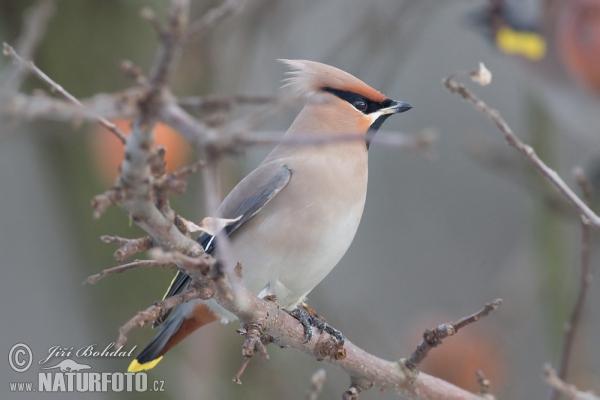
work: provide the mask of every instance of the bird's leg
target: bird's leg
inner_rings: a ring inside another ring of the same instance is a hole
[[[288,314],[297,319],[304,328],[304,333],[307,339],[302,343],[308,343],[312,338],[312,323],[313,317],[309,313],[302,309],[298,308],[291,311],[285,310]]]
[[[326,319],[322,316],[316,313],[317,312],[304,301],[300,303],[304,309],[314,318],[312,319],[318,319],[321,323],[320,325],[318,321],[314,322],[313,326],[317,327],[321,332],[324,331],[328,333],[333,336],[338,342],[343,343],[344,339],[343,334],[338,330],[329,325],[326,324]]]
[[[303,325],[306,339],[303,343],[308,343],[312,338],[312,326],[316,327],[321,332],[325,331],[334,337],[339,342],[343,344],[344,338],[341,332],[327,324],[309,307],[314,315],[305,309],[297,308],[292,311],[286,311],[292,316],[298,320]]]
[[[300,304],[306,311],[308,314],[315,318],[317,318],[321,320],[321,321],[325,323],[326,322],[325,318],[316,313],[316,311],[305,302],[303,300]]]

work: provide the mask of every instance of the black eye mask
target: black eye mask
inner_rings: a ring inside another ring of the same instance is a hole
[[[391,99],[387,99],[382,102],[375,102],[365,97],[352,92],[329,88],[330,87],[325,87],[321,89],[326,92],[330,93],[336,96],[341,99],[346,101],[359,111],[366,115],[370,114],[384,108],[391,106],[393,101]]]

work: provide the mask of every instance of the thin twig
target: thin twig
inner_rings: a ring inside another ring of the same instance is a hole
[[[344,392],[342,396],[342,400],[357,400],[359,399],[359,395],[361,391],[360,389],[352,385],[349,389]]]
[[[173,72],[178,53],[180,49],[181,40],[187,27],[189,7],[189,0],[171,0],[168,13],[168,27],[160,34],[161,44],[155,56],[155,61],[151,72],[149,78],[151,84],[155,90],[159,91],[166,87]]]
[[[138,114],[137,104],[146,90],[147,80],[136,67],[128,62],[123,62],[121,67],[127,75],[134,79],[139,86],[113,93],[99,93],[89,98],[79,100],[84,107],[53,97],[42,95],[28,95],[21,93],[13,95],[10,106],[5,112],[12,116],[33,119],[45,119],[61,121],[68,121],[76,119],[96,121],[96,115],[101,115],[108,119],[127,118],[133,118]],[[236,96],[227,96],[208,95],[200,97],[190,97],[173,100],[188,112],[194,112],[201,111],[208,112],[227,111],[237,105],[263,105],[275,101],[273,97],[258,97],[240,95]]]
[[[121,273],[131,269],[134,269],[142,267],[158,267],[163,268],[178,269],[175,263],[171,262],[163,263],[165,262],[159,262],[156,260],[136,260],[130,263],[110,268],[104,270],[99,273],[92,275],[86,278],[83,284],[95,284],[105,277],[109,275]]]
[[[122,261],[127,258],[139,252],[143,251],[148,250],[154,246],[154,243],[151,237],[146,237],[134,239],[129,239],[116,236],[111,236],[105,235],[100,238],[103,242],[111,244],[116,244],[120,246],[114,253],[114,258],[118,261]]]
[[[581,215],[581,255],[580,259],[581,271],[579,289],[576,301],[573,307],[569,321],[564,328],[565,332],[565,336],[563,342],[561,356],[558,368],[558,377],[563,381],[567,380],[569,364],[576,340],[575,339],[579,328],[588,289],[592,278],[590,258],[591,238],[591,231],[589,223],[585,217]],[[587,205],[591,204],[592,189],[582,169],[578,168],[575,173],[576,179],[582,190],[584,199]],[[559,396],[559,392],[557,388],[553,386],[549,396],[549,400],[556,400]]]
[[[158,37],[161,37],[165,30],[161,23],[156,16],[155,12],[151,8],[143,7],[140,11],[140,17],[149,23],[155,31]]]
[[[143,311],[138,312],[135,316],[125,323],[119,330],[119,336],[115,346],[118,347],[124,345],[127,340],[127,335],[131,329],[137,326],[142,327],[148,326],[167,311],[180,304],[186,302],[199,298],[206,298],[206,294],[203,290],[196,288],[192,288],[177,295],[172,296],[162,301],[157,302]]]
[[[306,392],[306,400],[317,400],[323,389],[326,377],[326,372],[322,367],[314,373],[311,378],[311,386]]]
[[[238,372],[233,378],[233,382],[241,385],[241,376],[245,370],[251,359],[256,353],[260,354],[262,358],[268,361],[270,358],[267,352],[266,347],[267,344],[271,343],[272,339],[268,336],[263,334],[263,325],[256,323],[251,323],[238,330],[237,332],[246,337],[242,348],[243,362]]]
[[[187,41],[200,35],[213,26],[218,22],[229,15],[245,2],[243,0],[225,0],[221,5],[210,10],[206,13],[198,20],[192,23],[185,34],[184,41]]]
[[[544,378],[547,384],[556,390],[564,395],[569,400],[600,400],[600,397],[598,397],[591,392],[582,392],[578,390],[575,386],[565,383],[562,379],[559,378],[555,370],[548,364],[544,366]]]
[[[498,309],[502,301],[501,299],[497,299],[492,302],[485,305],[484,308],[477,312],[454,323],[442,324],[433,329],[426,329],[423,335],[423,339],[408,359],[404,359],[403,361],[406,367],[411,371],[415,371],[417,367],[426,357],[429,351],[440,344],[442,339],[453,335],[457,333],[459,329],[479,320],[482,317],[487,316],[490,312]]]
[[[454,74],[442,81],[446,88],[452,93],[456,93],[471,104],[489,118],[499,129],[504,135],[509,146],[513,147],[534,166],[551,185],[557,190],[583,215],[589,220],[590,224],[596,228],[600,228],[600,219],[568,186],[557,173],[546,165],[537,155],[534,149],[520,140],[505,121],[497,110],[491,108],[476,96],[463,85],[453,80]]]
[[[3,45],[3,50],[4,54],[12,58],[27,69],[50,87],[51,91],[56,92],[71,102],[83,108],[83,104],[75,97],[55,82],[42,71],[31,61],[26,61],[15,51],[16,50],[5,42]],[[117,136],[122,143],[126,143],[126,136],[116,125],[98,114],[93,117],[101,124]]]
[[[227,111],[231,110],[235,105],[261,105],[270,104],[276,101],[276,98],[271,96],[259,96],[237,95],[232,96],[206,95],[207,96],[182,98],[177,100],[178,104],[189,112],[204,112]]]
[[[92,199],[91,203],[93,210],[93,215],[95,219],[99,219],[107,210],[111,206],[116,203],[122,198],[123,194],[120,188],[114,187],[101,194],[96,196]]]
[[[24,24],[21,35],[17,38],[15,46],[18,53],[22,54],[24,58],[32,59],[46,31],[47,25],[55,10],[55,0],[39,0],[35,5],[25,11]],[[21,85],[25,76],[25,71],[22,65],[17,64],[11,68],[8,68],[0,74],[0,94],[9,96],[16,92]]]
[[[494,397],[490,395],[490,390],[491,384],[490,380],[486,378],[484,374],[481,370],[477,370],[476,373],[476,377],[479,387],[479,394],[483,397],[487,399],[490,399]]]
[[[130,60],[123,60],[120,64],[120,70],[128,77],[134,82],[138,85],[143,86],[147,85],[149,80],[144,76],[142,68],[141,68]]]
[[[168,190],[177,193],[184,193],[186,189],[187,185],[183,179],[190,175],[195,173],[206,164],[205,160],[197,160],[196,162],[181,168],[169,174],[164,175],[154,181],[154,186],[160,190]]]
[[[123,188],[124,195],[119,203],[138,225],[148,233],[157,244],[189,256],[195,257],[202,255],[203,250],[198,243],[182,233],[175,225],[176,214],[170,207],[163,193],[155,193],[154,180],[150,166],[152,160],[154,139],[153,130],[161,110],[172,97],[168,93],[168,83],[173,71],[181,43],[181,35],[185,29],[189,0],[171,0],[167,27],[161,36],[161,41],[156,53],[147,91],[139,102],[139,115],[133,120],[131,133],[126,144],[125,155],[117,185]]]

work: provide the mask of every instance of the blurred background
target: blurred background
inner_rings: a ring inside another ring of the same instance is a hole
[[[474,69],[481,60],[493,73],[492,85],[472,89],[506,118],[511,127],[576,189],[572,169],[582,166],[596,182],[600,181],[600,1],[372,0],[247,0],[242,8],[198,40],[185,45],[172,87],[176,95],[276,95],[285,70],[276,58],[308,59],[330,64],[350,72],[391,97],[411,103],[414,109],[385,123],[383,130],[413,134],[435,128],[440,134],[430,154],[376,145],[371,146],[369,192],[364,216],[353,246],[332,273],[310,294],[307,302],[359,347],[390,361],[408,356],[418,344],[423,330],[471,314],[496,297],[504,299],[501,309],[449,339],[431,353],[422,369],[472,391],[478,390],[474,371],[482,368],[499,398],[546,398],[548,391],[541,376],[543,363],[558,364],[564,326],[576,296],[580,270],[580,228],[578,215],[505,144],[502,136],[484,116],[442,87],[441,80],[455,71]],[[169,353],[148,377],[165,381],[165,393],[110,393],[10,394],[9,381],[37,381],[38,363],[51,346],[79,347],[94,344],[101,348],[116,340],[119,327],[137,312],[161,298],[174,272],[142,269],[108,277],[94,286],[80,284],[87,276],[117,264],[111,255],[117,248],[99,241],[102,234],[136,238],[144,234],[115,206],[98,220],[93,220],[90,199],[113,185],[122,151],[116,139],[90,123],[26,119],[2,105],[0,131],[0,354],[6,354],[15,343],[28,343],[35,357],[32,369],[20,375],[0,360],[0,397],[24,399],[102,398],[195,399],[302,399],[314,371],[325,365],[296,352],[269,347],[270,361],[252,360],[239,386],[230,381],[240,367],[242,338],[235,332],[239,324],[206,326]],[[88,1],[60,0],[35,58],[36,64],[78,98],[121,90],[132,85],[117,68],[123,58],[149,70],[157,43],[154,30],[138,16],[142,7],[151,7],[163,20],[167,1],[121,0]],[[600,348],[594,340],[600,330],[600,289],[592,282],[568,378],[581,389],[600,391]],[[225,191],[229,189],[264,158],[269,148],[254,148],[220,163]],[[23,26],[22,16],[33,0],[1,0],[0,5],[0,39],[13,44]],[[204,218],[200,176],[190,178],[188,194],[171,198],[175,210],[194,222]],[[194,154],[174,132],[161,128],[170,168],[193,162]],[[350,383],[346,375],[326,365],[327,377],[322,399],[339,398]],[[261,130],[284,132],[301,105],[284,110]],[[91,359],[92,371],[125,371],[130,359]],[[156,332],[149,329],[131,331],[126,347],[143,348]],[[204,0],[192,2],[192,21],[220,2]],[[246,105],[218,116],[229,121],[257,110]],[[395,396],[373,389],[362,394],[360,399],[391,399]],[[21,91],[31,93],[47,88],[28,77]],[[592,254],[592,268],[597,266],[598,254]]]

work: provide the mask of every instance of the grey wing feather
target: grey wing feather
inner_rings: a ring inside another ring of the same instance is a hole
[[[222,218],[233,219],[241,216],[240,220],[228,226],[227,234],[231,234],[236,229],[259,212],[270,200],[286,186],[291,178],[292,172],[286,165],[282,165],[276,162],[272,162],[259,167],[240,182],[225,199],[219,210],[219,216]]]
[[[229,219],[242,218],[225,228],[225,233],[229,235],[255,215],[276,195],[286,186],[291,178],[292,172],[287,166],[276,161],[260,166],[240,182],[225,199],[218,212],[219,217]],[[164,299],[180,293],[190,284],[190,278],[185,273],[178,272],[163,298]],[[203,234],[197,240],[204,248],[206,252],[211,253],[216,245],[216,238],[208,234]],[[170,309],[154,321],[153,328],[159,326],[170,315]]]

